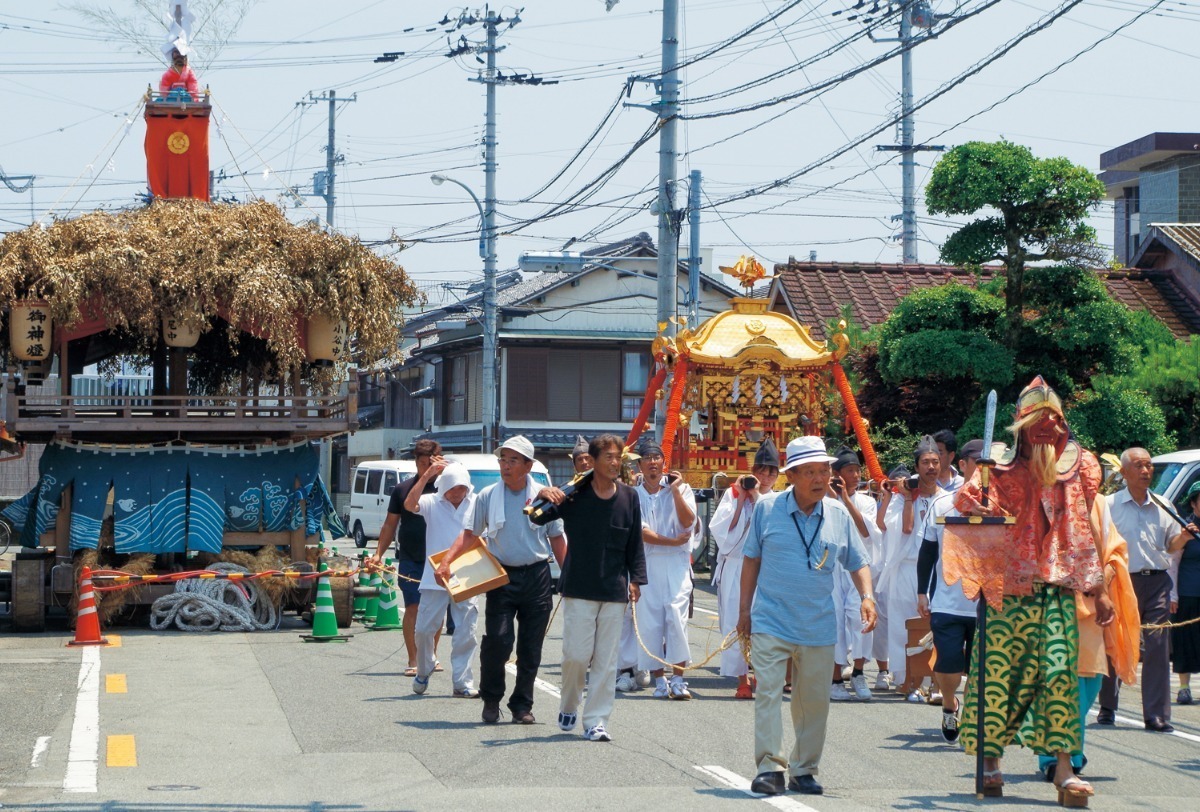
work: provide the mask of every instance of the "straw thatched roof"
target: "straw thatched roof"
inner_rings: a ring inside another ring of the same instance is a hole
[[[414,303],[420,295],[401,266],[371,251],[357,239],[291,223],[277,206],[261,201],[243,205],[214,205],[188,199],[160,200],[143,209],[117,213],[97,212],[7,234],[0,243],[0,307],[26,297],[46,300],[57,330],[102,316],[113,354],[147,357],[158,341],[163,313],[206,331],[224,322],[237,328],[221,330],[232,359],[246,333],[257,336],[276,372],[299,366],[305,360],[302,340],[304,320],[315,314],[346,322],[353,337],[357,362],[369,364],[396,351],[402,307]],[[0,347],[7,347],[7,331],[0,331]]]

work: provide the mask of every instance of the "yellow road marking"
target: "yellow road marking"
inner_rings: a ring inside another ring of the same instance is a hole
[[[108,735],[107,740],[107,749],[106,766],[111,767],[137,767],[136,747],[133,735]]]
[[[112,648],[121,647],[122,645],[122,639],[119,635],[109,634],[106,637],[108,643],[108,647]]]
[[[127,692],[127,682],[125,674],[108,674],[106,677],[106,692],[110,694],[119,693],[123,694]]]

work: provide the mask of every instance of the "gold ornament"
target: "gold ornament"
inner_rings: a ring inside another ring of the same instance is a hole
[[[181,155],[187,152],[190,146],[190,139],[183,131],[178,131],[171,134],[167,139],[167,147],[173,154]]]

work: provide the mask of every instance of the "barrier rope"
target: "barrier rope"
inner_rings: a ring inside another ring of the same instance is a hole
[[[1167,622],[1155,624],[1143,624],[1139,627],[1143,630],[1160,630],[1184,627],[1200,622],[1200,616],[1186,621]]]
[[[199,580],[250,581],[271,578],[285,578],[299,580],[313,579],[321,577],[349,577],[356,576],[360,570],[314,572],[306,572],[294,570],[269,570],[258,572],[250,572],[239,566],[239,571],[219,571],[212,569],[188,571],[150,575],[136,575],[117,570],[98,570],[93,573],[93,587],[98,593],[128,588],[134,585],[157,583],[172,583]],[[98,582],[110,582],[103,587]]]

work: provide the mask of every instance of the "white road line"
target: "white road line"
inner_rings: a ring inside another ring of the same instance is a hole
[[[556,686],[539,678],[535,678],[535,687],[539,688],[556,698],[561,698],[561,692]],[[516,665],[512,663],[508,663],[505,668],[508,674],[516,675]]]
[[[793,812],[818,812],[814,809],[792,798],[784,796],[767,796],[751,793],[750,788],[751,781],[731,771],[719,766],[697,766],[693,769],[716,780],[725,785],[743,792],[753,798],[761,800],[778,809]]]
[[[97,780],[99,742],[99,712],[100,656],[98,647],[85,647],[82,652],[82,659],[77,686],[77,699],[70,743],[67,770],[62,789],[68,793],[94,793],[98,791]]]
[[[719,616],[719,612],[711,610],[695,605],[693,607],[694,611],[702,612],[714,616]]]
[[[1124,725],[1144,729],[1144,722],[1117,714],[1114,717],[1116,721]],[[1200,736],[1176,730],[1168,734],[1193,742],[1200,743]],[[1089,711],[1089,717],[1097,717],[1098,711],[1094,709]]]
[[[51,740],[51,736],[42,736],[37,738],[32,754],[30,765],[31,768],[36,768],[40,766],[48,750],[49,744]]]

